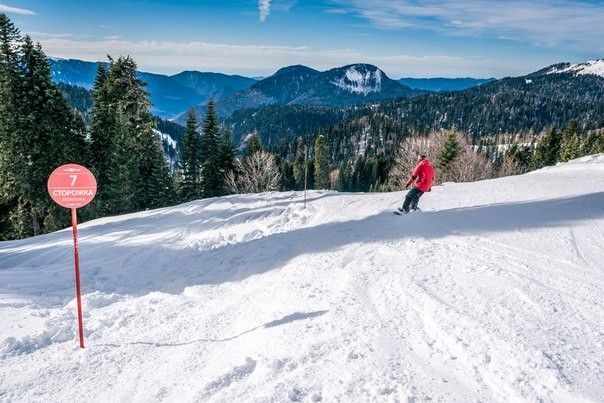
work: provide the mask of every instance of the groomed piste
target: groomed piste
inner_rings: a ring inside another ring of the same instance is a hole
[[[422,196],[422,212],[399,217],[392,214],[403,198],[404,192],[357,194],[311,191],[307,208],[303,210],[302,193],[263,193],[202,200],[164,209],[96,220],[80,225],[80,256],[84,300],[86,349],[78,348],[70,229],[20,241],[0,242],[0,401],[245,401],[448,401],[517,401],[596,402],[604,400],[604,155],[599,154],[519,176],[463,184],[447,183]]]

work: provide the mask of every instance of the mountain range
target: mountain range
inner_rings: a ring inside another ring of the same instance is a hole
[[[411,88],[415,89],[435,92],[446,91],[460,91],[480,85],[495,80],[495,78],[478,79],[466,77],[462,78],[412,78],[408,77],[399,79],[398,82]]]
[[[486,80],[469,78],[451,79],[402,79],[398,81],[391,79],[381,70],[375,66],[367,64],[353,64],[321,72],[305,66],[297,65],[285,67],[268,77],[248,77],[218,73],[193,71],[186,71],[173,75],[166,75],[139,71],[139,78],[147,83],[147,87],[153,107],[152,112],[156,115],[166,119],[175,119],[182,123],[187,110],[195,106],[201,115],[208,99],[212,97],[217,101],[219,113],[223,116],[230,116],[235,110],[271,105],[317,105],[337,107],[398,98],[409,98],[429,91],[458,90],[483,83]],[[91,90],[99,64],[108,64],[104,62],[92,62],[73,59],[50,58],[50,62],[53,81]]]
[[[390,79],[377,67],[364,64],[349,65],[321,72],[304,66],[288,66],[259,81],[213,73],[185,72],[170,76],[140,72],[141,79],[148,80],[152,100],[155,104],[154,113],[166,117],[156,111],[170,100],[174,112],[181,108],[175,123],[183,123],[187,100],[178,94],[194,93],[190,100],[197,102],[197,111],[202,115],[208,95],[215,96],[224,127],[232,131],[237,145],[251,132],[257,131],[265,145],[276,146],[282,141],[289,148],[290,139],[302,136],[313,136],[320,131],[327,133],[328,143],[342,155],[334,156],[336,160],[351,158],[364,150],[382,150],[391,148],[393,144],[385,144],[390,132],[405,133],[457,128],[475,137],[514,133],[535,134],[551,126],[561,126],[570,119],[579,119],[582,131],[604,127],[604,59],[577,64],[561,63],[552,65],[527,75],[487,81],[461,79],[446,81],[449,91],[431,92],[412,89]],[[70,61],[73,69],[52,70],[56,81],[62,80],[90,87],[96,67],[93,63]],[[63,88],[74,107],[77,99],[80,110],[90,108],[89,92],[63,84]],[[451,91],[450,87],[469,84],[474,87],[459,91]],[[444,83],[435,79],[422,83],[435,86]],[[166,129],[170,136],[177,131],[174,124]]]
[[[224,116],[228,116],[236,110],[273,104],[286,105],[308,105],[337,107],[398,98],[409,98],[425,92],[414,90],[391,79],[381,70],[375,66],[367,64],[354,64],[332,69],[322,72],[300,65],[291,66],[280,69],[275,74],[260,81],[245,90],[230,94],[217,102],[218,111]]]
[[[247,133],[258,131],[264,144],[273,145],[283,141],[282,147],[291,148],[291,138],[302,136],[314,137],[319,131],[326,136],[330,149],[335,150],[333,159],[344,160],[366,152],[381,152],[397,145],[396,141],[388,143],[391,133],[403,136],[407,133],[425,133],[435,130],[457,128],[476,138],[500,134],[519,134],[534,135],[552,126],[560,127],[571,119],[578,119],[581,131],[604,128],[604,59],[577,64],[556,64],[524,76],[495,80],[462,91],[452,92],[428,93],[408,99],[387,100],[367,105],[339,108],[293,105],[268,106],[239,110],[224,120],[225,126],[233,131],[235,140],[242,139]]]
[[[144,72],[139,72],[138,77],[147,83],[147,89],[150,95],[150,99],[153,105],[152,113],[163,118],[171,118],[198,104],[205,103],[210,96],[218,100],[234,92],[245,89],[256,83],[254,79],[242,76],[194,71],[184,71],[173,76]],[[97,69],[100,64],[108,64],[103,62],[91,62],[72,59],[60,59],[52,58],[50,62],[53,81],[77,86],[88,89],[92,89]]]

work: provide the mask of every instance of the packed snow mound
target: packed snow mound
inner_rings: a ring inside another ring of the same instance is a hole
[[[554,68],[549,71],[548,74],[565,73],[574,73],[578,75],[583,75],[588,74],[597,75],[604,78],[604,59],[596,59],[598,60],[593,60],[582,63],[574,64],[570,64],[564,67],[560,68]]]
[[[382,76],[382,71],[376,68],[374,69],[369,69],[363,66],[359,67],[352,65],[346,69],[344,76],[337,79],[331,82],[338,87],[349,92],[358,94],[367,95],[373,92],[381,92]]]
[[[81,225],[80,252],[84,301],[86,349],[77,348],[71,234],[69,229],[25,240],[0,242],[0,401],[69,401],[85,396],[92,401],[501,401],[601,401],[604,394],[603,348],[604,322],[604,155],[595,155],[523,175],[472,183],[446,183],[421,197],[422,212],[399,217],[392,214],[405,192],[361,194],[310,191],[306,210],[301,192],[240,195],[197,201],[169,208],[95,220]]]

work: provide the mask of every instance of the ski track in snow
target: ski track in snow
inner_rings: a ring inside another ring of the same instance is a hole
[[[302,194],[294,192],[231,196],[188,203],[174,207],[82,223],[80,243],[86,349],[78,349],[73,284],[71,239],[69,229],[25,240],[0,242],[0,401],[64,401],[82,398],[94,401],[406,401],[554,401],[604,401],[604,231],[604,154],[518,176],[465,184],[446,183],[421,198],[422,212],[401,217],[391,214],[405,193],[347,194],[311,191],[307,209],[302,209]]]

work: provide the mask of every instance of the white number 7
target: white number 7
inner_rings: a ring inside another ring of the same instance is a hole
[[[77,178],[77,175],[69,175],[69,176],[71,179],[71,186],[74,186],[76,182]]]

